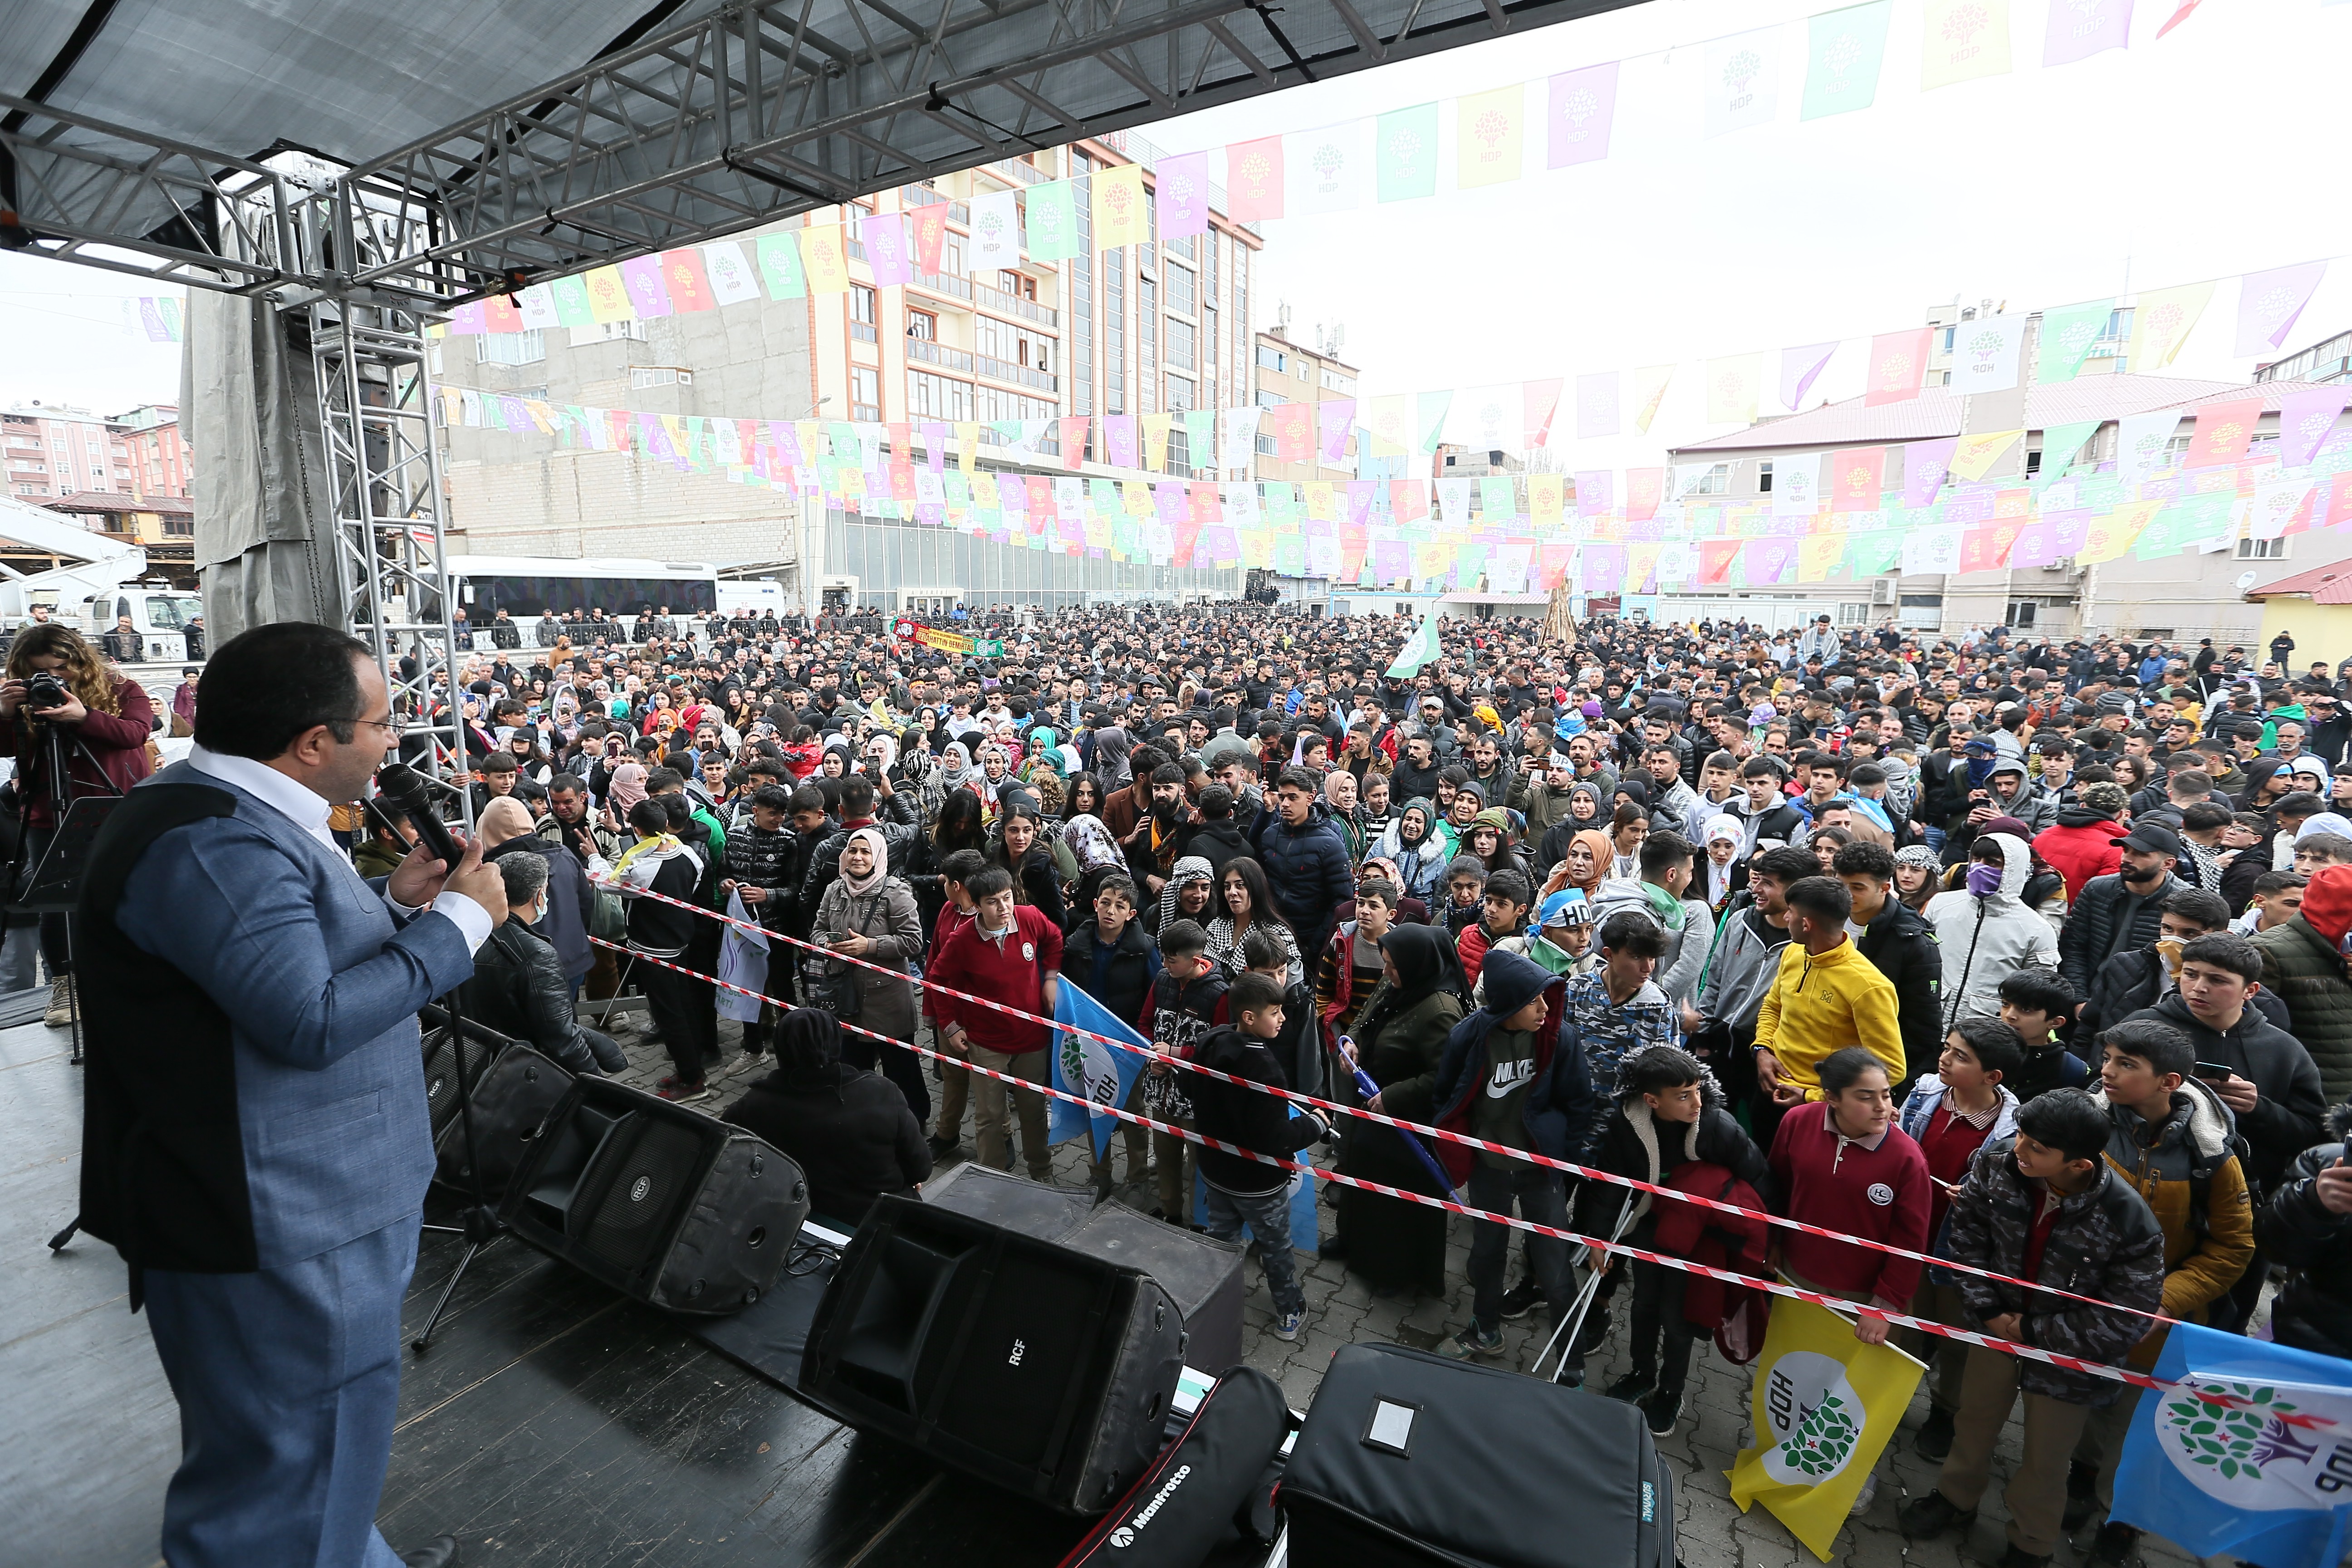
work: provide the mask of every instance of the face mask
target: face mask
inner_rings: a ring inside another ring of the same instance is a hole
[[[1967,874],[1966,884],[1969,892],[1979,897],[1989,896],[2000,890],[2003,874],[2001,868],[1985,863],[1972,863]]]

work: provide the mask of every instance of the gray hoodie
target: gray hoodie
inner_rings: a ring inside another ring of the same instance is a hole
[[[1959,1016],[1998,1014],[2000,983],[2021,966],[2033,964],[2054,969],[2059,963],[2055,934],[2048,921],[2023,903],[2021,896],[2032,868],[2032,852],[2025,842],[2008,833],[1982,834],[1977,842],[1995,844],[2002,851],[2003,869],[1999,891],[1980,898],[1963,889],[1941,893],[1928,900],[1923,912],[1934,931],[1942,952],[1945,1025],[1947,1031]]]

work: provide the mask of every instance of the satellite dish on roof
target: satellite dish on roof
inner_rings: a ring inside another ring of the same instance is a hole
[[[2247,571],[2240,575],[2236,582],[2236,587],[2241,591],[2250,588],[2256,580],[2257,573],[2251,571]]]

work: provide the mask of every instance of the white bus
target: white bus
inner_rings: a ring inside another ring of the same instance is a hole
[[[447,563],[458,600],[477,629],[491,621],[501,608],[517,623],[534,621],[544,613],[562,615],[601,608],[610,617],[631,619],[648,609],[664,609],[680,620],[707,617],[719,606],[717,568],[709,563],[618,558],[579,559],[452,554]]]

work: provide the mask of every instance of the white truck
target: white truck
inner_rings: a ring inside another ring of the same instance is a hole
[[[149,662],[181,661],[187,654],[184,630],[190,617],[202,612],[199,596],[183,590],[140,584],[148,563],[142,548],[89,530],[48,510],[15,498],[0,497],[0,536],[36,552],[56,554],[63,563],[52,569],[28,574],[0,564],[0,624],[13,629],[26,622],[35,605],[47,605],[53,618],[73,626],[93,640],[115,628],[119,616],[129,615],[142,640],[141,659]]]

